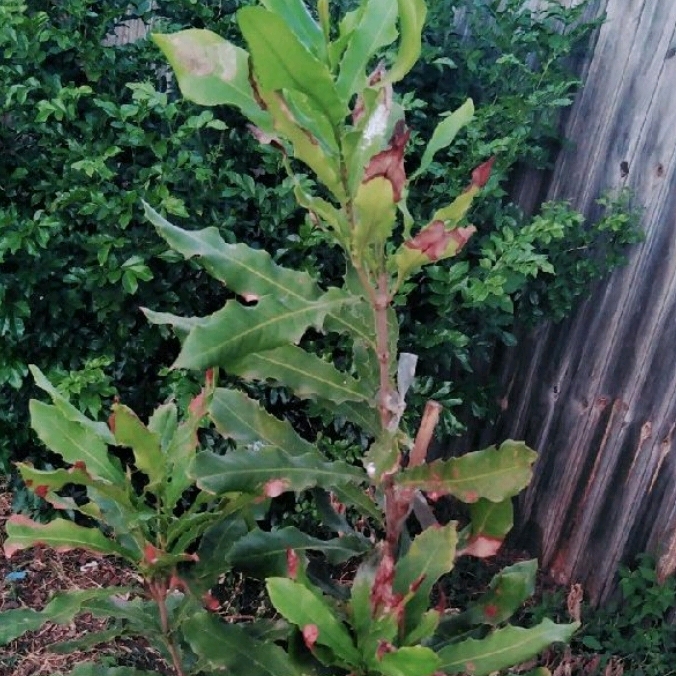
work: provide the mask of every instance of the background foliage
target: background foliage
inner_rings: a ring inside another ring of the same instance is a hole
[[[169,265],[176,255],[166,250],[141,215],[141,197],[180,223],[218,226],[224,239],[251,242],[272,252],[278,262],[318,269],[329,279],[339,273],[336,254],[326,246],[320,260],[306,248],[320,237],[300,215],[274,153],[259,153],[238,115],[229,110],[204,111],[176,97],[149,41],[111,47],[107,38],[127,10],[165,32],[203,25],[235,41],[233,12],[244,2],[176,0],[153,10],[150,2],[67,0],[56,10],[49,0],[9,0],[0,5],[0,172],[4,178],[0,194],[0,466],[8,467],[9,460],[37,454],[26,421],[30,388],[26,364],[35,363],[85,410],[94,413],[116,392],[142,415],[160,388],[178,383],[184,395],[195,393],[187,380],[175,378],[158,384],[158,372],[171,361],[177,346],[169,334],[147,324],[137,307],[172,308],[175,312],[203,315],[222,305],[225,291],[196,268]],[[511,170],[526,164],[545,167],[558,143],[558,118],[578,83],[565,66],[591,27],[578,24],[582,9],[567,10],[554,3],[534,17],[519,1],[475,3],[470,0],[440,0],[432,4],[421,63],[405,84],[417,94],[404,100],[413,127],[427,138],[441,111],[452,109],[470,94],[477,104],[477,116],[449,153],[441,153],[431,168],[430,183],[421,181],[411,188],[412,202],[425,210],[442,193],[451,195],[465,186],[470,169],[491,153],[499,158],[484,198],[472,217],[481,234],[462,259],[450,266],[431,266],[411,304],[416,310],[402,313],[404,350],[411,335],[422,336],[417,402],[433,396],[451,407],[465,401],[476,415],[487,414],[488,395],[474,386],[471,371],[486,355],[494,340],[513,341],[510,331],[518,307],[527,318],[561,317],[593,276],[606,269],[587,253],[598,239],[599,228],[586,226],[564,206],[552,207],[530,222],[510,203],[505,192]],[[603,230],[615,265],[618,247],[633,237],[624,222]],[[447,432],[457,432],[462,426],[449,409],[443,421]],[[273,399],[288,406],[284,392],[272,392]]]

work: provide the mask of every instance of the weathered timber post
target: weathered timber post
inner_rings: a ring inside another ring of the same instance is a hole
[[[540,451],[535,478],[520,504],[520,534],[536,538],[542,563],[560,582],[581,581],[592,601],[602,601],[612,588],[618,562],[646,549],[658,554],[663,576],[676,568],[676,462],[674,458],[676,414],[676,2],[661,0],[604,0],[595,6],[608,15],[594,42],[583,71],[585,84],[568,117],[565,134],[575,145],[558,157],[548,191],[548,199],[567,199],[586,215],[594,216],[594,200],[607,189],[626,185],[633,190],[635,203],[642,206],[645,241],[631,251],[630,264],[596,287],[572,318],[557,326],[546,325],[508,352],[501,366],[503,412],[490,439],[521,438]]]

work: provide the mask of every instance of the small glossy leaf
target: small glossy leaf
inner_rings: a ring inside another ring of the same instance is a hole
[[[243,492],[275,497],[286,491],[298,492],[317,486],[328,488],[338,484],[361,482],[364,478],[363,472],[357,468],[340,461],[326,462],[318,452],[299,455],[289,455],[277,447],[265,447],[258,449],[236,450],[230,451],[223,455],[207,452],[198,453],[193,464],[191,472],[201,489],[218,495],[235,492]]]
[[[186,619],[182,625],[183,633],[191,648],[198,657],[203,670],[212,674],[226,672],[243,676],[301,676],[300,672],[281,647],[270,641],[260,641],[251,637],[241,625],[226,623],[216,616],[205,612],[199,612]]]
[[[51,450],[59,455],[69,464],[85,463],[87,471],[94,477],[114,484],[124,481],[124,474],[119,465],[108,453],[108,446],[90,427],[72,420],[59,407],[31,399],[29,406],[32,426],[43,443]]]
[[[327,292],[316,301],[300,303],[269,296],[261,299],[255,306],[246,307],[235,301],[228,301],[223,309],[211,315],[201,324],[194,327],[185,340],[180,354],[175,363],[174,367],[202,370],[215,366],[227,367],[230,362],[241,359],[247,355],[272,349],[291,343],[297,343],[308,328],[321,329],[327,314],[352,301],[349,296],[334,288]]]
[[[181,92],[185,98],[204,106],[229,105],[238,107],[244,115],[261,128],[271,128],[269,117],[256,101],[249,79],[249,56],[247,52],[208,30],[200,29],[188,29],[169,35],[153,34],[152,38],[165,55],[175,73]]]
[[[402,79],[416,63],[421,52],[422,32],[427,10],[424,0],[397,0],[398,10],[399,10],[400,42],[398,53],[395,62],[387,76],[387,81],[396,82]]]
[[[290,548],[298,553],[310,550],[323,553],[331,564],[338,565],[369,550],[371,545],[365,538],[352,534],[327,540],[322,540],[308,535],[294,527],[287,527],[271,532],[267,532],[257,529],[236,540],[228,554],[227,563],[256,577],[283,576],[288,574],[287,553]]]
[[[431,649],[421,646],[411,646],[409,647],[402,647],[390,652],[383,654],[378,665],[378,670],[385,676],[427,676],[438,671],[440,661],[439,657]]]
[[[435,129],[422,157],[420,166],[410,178],[414,179],[425,172],[431,163],[436,153],[440,150],[450,145],[453,141],[458,132],[472,120],[474,113],[474,107],[472,99],[467,99],[467,101],[450,115],[442,120]]]
[[[165,475],[165,461],[160,446],[160,438],[146,427],[131,409],[120,404],[113,404],[113,410],[114,430],[115,438],[120,445],[130,447],[133,451],[136,467],[149,477],[149,489],[157,486],[163,479]]]
[[[360,656],[345,625],[336,616],[333,609],[318,596],[302,584],[286,578],[268,578],[266,584],[272,604],[281,615],[301,629],[307,625],[315,625],[318,630],[316,642],[330,648],[343,665],[356,666],[360,663]]]
[[[256,77],[262,90],[270,91],[295,90],[303,93],[313,101],[334,126],[339,125],[343,120],[347,112],[347,101],[341,101],[328,68],[301,44],[283,18],[261,7],[244,7],[237,12],[237,19],[242,33],[250,50]]]
[[[314,445],[299,436],[287,420],[280,419],[267,412],[258,402],[248,397],[241,391],[218,388],[214,393],[209,412],[218,432],[225,437],[235,440],[238,444],[251,445],[258,443],[277,448],[291,455],[298,455],[316,452]]]
[[[493,446],[483,450],[471,453],[446,461],[438,461],[404,470],[395,479],[396,483],[403,486],[441,494],[450,494],[469,504],[484,498],[497,503],[515,495],[527,485],[531,476],[531,467],[537,457],[536,453],[527,447],[524,443],[507,440],[498,448]]]
[[[442,648],[438,653],[441,660],[441,670],[449,674],[470,673],[474,676],[486,676],[501,669],[526,661],[540,652],[553,643],[558,642],[567,642],[579,626],[579,622],[565,625],[556,624],[546,618],[537,626],[530,628],[508,626],[496,630],[483,639],[469,639]]]
[[[80,526],[70,521],[58,518],[46,524],[38,523],[23,515],[12,515],[6,523],[7,538],[4,544],[5,555],[10,557],[17,551],[41,544],[59,551],[67,551],[72,549],[79,548],[102,554],[115,554],[128,558],[132,558],[129,552],[108,538],[99,529]]]
[[[392,43],[397,37],[396,25],[397,13],[397,4],[391,0],[369,0],[360,13],[359,22],[350,33],[348,41],[340,63],[340,70],[336,85],[340,97],[344,100],[349,100],[352,94],[360,92],[365,82],[365,71],[374,55],[382,48]]]
[[[347,401],[364,402],[370,400],[369,392],[365,391],[360,382],[349,375],[337,370],[334,366],[318,357],[296,346],[285,346],[276,349],[248,356],[229,365],[228,371],[247,380],[271,381],[289,388],[301,399],[325,399],[337,404]]]

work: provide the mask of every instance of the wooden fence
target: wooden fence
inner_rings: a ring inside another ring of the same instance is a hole
[[[658,554],[660,575],[672,573],[676,565],[676,464],[674,458],[676,412],[676,3],[669,0],[599,0],[589,9],[607,14],[582,67],[585,84],[567,120],[565,133],[575,146],[561,153],[545,191],[548,199],[567,199],[587,216],[595,216],[595,199],[606,190],[627,185],[643,210],[644,242],[631,250],[630,264],[596,287],[572,318],[559,325],[548,325],[521,339],[517,347],[507,352],[499,367],[505,409],[494,428],[484,435],[483,442],[509,437],[524,439],[540,452],[534,481],[520,503],[520,536],[537,544],[543,565],[561,582],[582,582],[591,600],[600,601],[610,592],[618,562],[645,550]],[[519,194],[526,204],[541,192],[535,176],[524,176],[520,183]]]

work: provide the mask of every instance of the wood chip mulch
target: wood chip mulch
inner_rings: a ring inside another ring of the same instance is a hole
[[[133,573],[116,558],[97,556],[82,550],[58,553],[46,548],[35,548],[18,552],[8,560],[0,551],[0,612],[16,608],[42,609],[56,592],[62,591],[134,584],[138,582]],[[113,666],[129,666],[166,676],[171,676],[173,672],[157,653],[148,647],[141,639],[123,638],[96,647],[90,650],[61,654],[51,651],[50,647],[59,642],[76,639],[106,628],[107,621],[84,614],[68,625],[45,624],[40,630],[27,633],[5,646],[0,646],[0,676],[48,676],[67,675],[78,663],[95,661]],[[5,523],[11,512],[11,494],[0,487],[0,548],[5,538]],[[20,579],[13,579],[12,573],[20,573]]]

